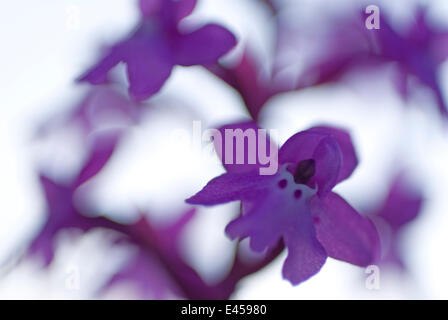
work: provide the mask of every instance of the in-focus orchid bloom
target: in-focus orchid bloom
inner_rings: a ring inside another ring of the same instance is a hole
[[[434,26],[427,17],[426,8],[418,7],[415,13],[414,20],[408,28],[399,31],[394,28],[386,15],[382,13],[380,29],[368,30],[364,25],[365,15],[361,18],[356,14],[341,21],[335,22],[331,37],[321,55],[307,68],[299,80],[300,86],[316,85],[331,82],[339,79],[349,71],[354,70],[360,70],[366,73],[372,68],[387,64],[393,64],[395,71],[393,82],[400,95],[406,100],[410,95],[409,80],[413,78],[417,79],[420,85],[424,86],[433,92],[437,105],[442,116],[447,120],[448,112],[442,92],[438,75],[439,67],[448,57],[448,31]]]
[[[129,83],[129,92],[132,98],[140,101],[148,98],[159,91],[170,75],[174,65],[188,66],[213,64],[222,56],[231,50],[236,44],[236,40],[232,33],[223,27],[215,24],[207,24],[199,28],[184,30],[180,30],[178,25],[181,20],[191,14],[196,4],[196,0],[140,0],[140,7],[142,15],[142,20],[133,33],[125,39],[112,46],[97,64],[80,77],[79,81],[86,81],[92,84],[102,84],[107,82],[109,71],[119,63],[122,62],[126,64]]]
[[[288,256],[283,266],[283,276],[295,285],[308,279],[319,271],[328,256],[360,266],[369,265],[379,253],[379,242],[377,232],[370,220],[360,215],[341,197],[332,191],[336,184],[348,178],[357,166],[357,158],[349,134],[342,130],[329,127],[315,127],[308,130],[300,132],[291,137],[279,150],[279,169],[276,175],[258,175],[257,165],[225,165],[226,173],[212,180],[199,192],[186,201],[191,204],[211,206],[238,200],[242,200],[242,215],[231,222],[226,228],[226,233],[233,239],[250,238],[250,247],[257,252],[269,251],[281,242],[288,248]],[[243,123],[226,127],[237,127],[258,129],[254,123]],[[245,154],[249,150],[246,143]],[[225,130],[226,126],[220,129]]]
[[[376,226],[380,236],[382,251],[381,259],[378,263],[388,265],[395,266],[402,270],[406,270],[406,266],[403,260],[401,246],[401,238],[403,229],[418,217],[422,209],[424,202],[424,198],[421,192],[417,189],[411,186],[407,180],[404,174],[400,174],[393,180],[386,198],[375,210],[371,211],[369,215]]]

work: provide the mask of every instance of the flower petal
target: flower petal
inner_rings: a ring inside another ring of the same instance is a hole
[[[278,168],[278,149],[276,144],[270,139],[265,130],[261,130],[254,121],[237,123],[223,126],[219,129],[221,139],[214,139],[216,151],[228,173],[261,173],[260,168],[269,168],[270,173],[276,173]],[[241,165],[237,163],[238,156],[243,160]]]
[[[137,100],[143,100],[148,98],[159,91],[169,77],[174,66],[171,56],[171,52],[162,41],[154,41],[146,43],[142,41],[135,41],[132,45],[126,46],[124,50],[124,60],[127,65],[127,69],[130,86],[129,87],[129,92],[132,97]]]
[[[160,262],[156,255],[149,250],[144,250],[143,248],[138,250],[138,252],[133,259],[129,261],[126,265],[109,279],[107,283],[99,291],[104,292],[118,284],[123,283],[132,283],[136,285],[140,293],[139,298],[144,299],[150,299],[157,300],[184,297],[182,291],[167,271],[166,267]]]
[[[106,164],[111,157],[117,146],[119,139],[122,133],[114,130],[114,131],[101,134],[95,137],[92,145],[89,157],[87,160],[78,176],[77,180],[75,183],[76,186],[79,186],[97,174]]]
[[[119,63],[123,59],[121,51],[122,49],[122,44],[118,44],[110,49],[106,55],[101,58],[99,62],[88,70],[76,80],[82,82],[87,82],[94,85],[104,84],[108,82],[108,75],[109,71]]]
[[[190,15],[193,11],[196,6],[197,2],[197,0],[171,0],[173,8],[172,9],[175,13],[175,17],[177,22],[178,22],[182,19]]]
[[[291,230],[284,235],[284,239],[285,245],[288,249],[288,255],[283,266],[283,274],[284,278],[290,281],[294,286],[306,280],[318,272],[326,261],[327,255],[326,251],[316,238],[316,234],[314,229],[311,215],[307,212],[300,212],[295,224]]]
[[[155,18],[159,18],[163,23],[165,28],[170,29],[176,28],[178,23],[184,18],[190,15],[196,6],[197,0],[139,0],[139,8],[141,13],[144,18],[148,19]]]
[[[414,189],[405,181],[405,176],[399,175],[394,181],[389,191],[389,193],[383,205],[376,214],[386,220],[393,230],[396,230],[413,220],[417,217],[420,212],[423,205],[423,195],[418,190]]]
[[[48,210],[48,218],[45,224],[37,235],[33,239],[29,246],[27,254],[32,257],[37,257],[42,259],[43,267],[47,267],[53,260],[55,247],[55,236],[63,227],[66,221],[72,221],[75,214],[72,202],[72,196],[73,192],[72,188],[59,184],[44,175],[40,175],[40,182],[47,202]]]
[[[107,82],[107,76],[110,70],[120,62],[124,62],[127,66],[127,72],[129,80],[129,92],[134,99],[139,100],[144,100],[159,91],[170,75],[174,65],[171,52],[163,40],[145,32],[143,24],[133,36],[112,47],[107,55],[102,58],[98,63],[78,79],[78,81],[86,81],[95,85]]]
[[[272,189],[269,193],[260,195],[258,199],[249,201],[253,203],[249,211],[231,222],[226,228],[226,232],[232,239],[237,238],[242,239],[248,237],[251,249],[257,252],[261,252],[274,248],[279,241],[283,240],[288,250],[288,256],[283,267],[283,276],[294,284],[304,281],[319,271],[325,261],[327,256],[324,249],[316,238],[312,218],[308,206],[308,202],[305,197],[301,200],[295,199],[292,193],[284,192],[275,193]]]
[[[164,0],[139,0],[139,7],[140,11],[143,16],[144,17],[148,18],[152,17],[158,13],[161,8],[162,2]]]
[[[325,126],[319,126],[311,128],[307,131],[320,133],[327,134],[334,138],[337,142],[341,153],[341,165],[337,179],[337,183],[338,183],[348,178],[354,171],[358,164],[358,160],[355,149],[352,142],[351,138],[348,132],[344,130],[337,128]]]
[[[208,24],[188,34],[180,35],[176,42],[176,63],[183,66],[202,65],[211,64],[217,62],[217,60],[232,49],[236,44],[236,39],[234,35],[224,27],[214,24]]]
[[[434,54],[435,56],[436,62],[441,63],[448,59],[448,32],[446,31],[440,31],[436,34],[432,36],[434,36],[434,47],[438,49],[437,50]]]
[[[215,74],[218,77],[236,90],[241,96],[252,118],[256,120],[263,107],[270,98],[281,91],[280,89],[274,87],[269,78],[260,76],[260,70],[262,69],[255,56],[247,47],[244,51],[240,61],[235,65],[230,67],[218,64],[207,66],[208,70]]]
[[[285,204],[282,198],[274,196],[270,193],[261,193],[259,197],[256,201],[251,201],[253,205],[251,206],[249,211],[228,224],[226,228],[226,234],[232,239],[243,239],[249,236],[251,249],[257,252],[262,252],[267,249],[272,249],[282,237],[285,227],[288,223],[288,211],[285,211]]]
[[[238,200],[252,198],[261,192],[266,190],[272,177],[270,176],[263,176],[256,174],[251,175],[243,174],[226,173],[211,180],[200,192],[185,201],[190,204],[213,205],[225,203]]]
[[[341,197],[335,193],[331,193],[323,200],[316,198],[312,201],[311,209],[314,220],[314,225],[316,230],[317,238],[323,246],[330,257],[360,266],[366,266],[374,262],[379,256],[379,239],[378,234],[372,222],[367,218],[362,216]]]

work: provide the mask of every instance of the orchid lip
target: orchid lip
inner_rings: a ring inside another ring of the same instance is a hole
[[[306,184],[300,183],[297,182],[294,176],[288,169],[291,164],[289,163],[281,167],[279,171],[279,179],[276,180],[277,186],[282,192],[286,191],[291,193],[291,197],[297,200],[304,199],[308,199],[316,194],[318,189],[317,185],[313,188],[312,188]]]

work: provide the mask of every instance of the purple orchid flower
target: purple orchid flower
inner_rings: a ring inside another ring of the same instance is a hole
[[[98,174],[111,157],[124,131],[104,130],[103,126],[110,127],[107,120],[105,125],[100,119],[112,112],[129,119],[125,122],[136,122],[139,118],[141,106],[130,102],[110,87],[99,87],[91,90],[70,114],[62,120],[62,125],[75,124],[83,133],[86,138],[86,144],[90,150],[86,160],[77,175],[68,183],[56,182],[41,173],[40,180],[47,201],[48,217],[45,223],[28,248],[27,256],[41,259],[45,268],[53,261],[56,237],[59,232],[66,229],[76,229],[85,232],[99,228],[118,232],[121,240],[132,244],[137,247],[137,255],[106,283],[99,294],[117,282],[130,281],[138,284],[142,298],[151,298],[160,299],[170,297],[193,299],[228,299],[233,293],[237,284],[242,278],[261,269],[278,255],[279,247],[273,253],[256,262],[248,263],[241,253],[236,253],[230,273],[216,285],[207,285],[195,270],[184,261],[183,254],[179,247],[179,237],[185,226],[195,214],[193,209],[182,215],[180,219],[167,227],[153,226],[144,214],[136,223],[127,225],[113,221],[95,212],[87,212],[74,201],[74,196],[79,199],[86,190],[79,189],[86,182]],[[61,123],[51,123],[47,130]]]
[[[360,215],[341,197],[331,191],[336,184],[348,178],[357,166],[357,158],[349,134],[340,129],[325,127],[316,127],[300,132],[291,137],[279,150],[279,171],[273,175],[260,175],[257,167],[261,165],[225,164],[226,173],[212,180],[198,193],[185,201],[191,204],[211,206],[238,200],[242,201],[242,215],[228,224],[225,232],[233,239],[250,238],[250,248],[257,252],[269,251],[283,242],[288,249],[288,256],[283,266],[283,276],[295,285],[305,281],[319,271],[328,256],[360,266],[365,266],[374,261],[379,253],[379,242],[377,232],[370,220]],[[221,127],[221,132],[228,128],[246,130],[250,128],[257,131],[257,127],[253,122]],[[249,149],[246,143],[244,151],[247,158]]]
[[[120,270],[115,274],[112,277],[101,290],[100,292],[104,292],[121,283],[131,283],[136,285],[139,292],[139,297],[146,300],[160,300],[174,298],[184,298],[183,293],[177,284],[172,278],[163,265],[153,253],[139,250],[135,256]]]
[[[272,78],[264,77],[260,76],[260,66],[253,53],[248,49],[246,49],[241,59],[237,65],[229,67],[219,64],[212,65],[208,67],[211,72],[224,81],[233,88],[240,94],[247,109],[250,115],[253,119],[257,119],[263,107],[269,99],[278,94],[288,91],[287,86],[282,86],[274,83]]]
[[[137,103],[131,101],[123,94],[113,86],[97,86],[92,88],[76,103],[71,111],[64,115],[52,118],[47,121],[38,129],[37,138],[48,136],[46,135],[51,134],[56,130],[74,126],[87,143],[92,133],[107,129],[125,129],[130,126],[139,123],[145,104]]]
[[[323,54],[304,72],[299,81],[300,86],[318,85],[338,80],[349,71],[356,70],[362,70],[366,72],[370,69],[386,63],[393,63],[396,69],[396,73],[393,80],[396,88],[405,101],[409,96],[409,89],[408,82],[411,77],[418,79],[419,83],[432,91],[436,99],[439,111],[445,119],[448,115],[448,110],[443,96],[438,77],[439,66],[448,58],[448,31],[434,27],[427,18],[426,9],[422,7],[417,7],[414,22],[405,32],[400,32],[393,28],[386,15],[382,13],[380,29],[368,30],[364,25],[364,20],[356,16],[337,22],[332,30],[332,35]]]
[[[108,86],[98,86],[89,90],[89,91],[82,101],[73,111],[68,117],[68,123],[73,122],[79,125],[87,135],[103,127],[114,126],[114,120],[119,119],[121,127],[126,127],[133,124],[137,124],[141,117],[143,105],[131,101],[123,94],[115,88]]]
[[[207,24],[197,29],[179,30],[178,24],[184,18],[191,14],[196,4],[196,0],[140,0],[140,7],[142,14],[142,21],[130,36],[111,47],[103,58],[95,65],[80,77],[79,81],[86,81],[92,84],[100,84],[107,83],[108,72],[120,62],[126,63],[129,82],[129,92],[132,98],[143,101],[159,91],[170,75],[174,65],[188,66],[213,64],[236,45],[236,40],[232,33],[223,27],[215,24]]]
[[[213,285],[206,284],[196,271],[186,263],[183,257],[183,253],[180,249],[181,236],[185,228],[195,215],[195,209],[190,209],[183,214],[175,221],[166,226],[155,226],[146,218],[147,214],[142,214],[140,220],[133,224],[128,225],[118,224],[111,225],[107,228],[120,232],[125,238],[119,240],[129,242],[137,247],[137,254],[102,287],[100,293],[121,282],[131,282],[136,284],[140,290],[141,298],[161,299],[172,298],[195,299],[227,299],[234,293],[237,283],[246,276],[255,273],[271,262],[281,251],[284,247],[278,247],[259,261],[251,262],[242,253],[237,250],[231,269],[224,279]]]
[[[396,86],[403,97],[407,98],[409,94],[409,90],[407,84],[409,77],[413,76],[418,79],[420,83],[428,88],[434,93],[440,113],[446,118],[448,116],[446,102],[445,104],[438,77],[438,71],[439,67],[448,56],[446,51],[444,55],[439,52],[439,48],[445,48],[448,44],[448,32],[435,29],[431,26],[426,15],[426,9],[419,7],[416,12],[414,24],[409,29],[406,33],[402,35],[392,29],[386,20],[383,19],[383,24],[377,35],[376,43],[379,45],[380,57],[398,64],[399,74],[395,81]]]
[[[260,58],[255,51],[250,49],[250,45],[246,46],[240,59],[235,65],[227,65],[220,63],[209,65],[207,69],[234,89],[240,95],[251,118],[257,121],[263,108],[270,99],[280,94],[302,89],[303,85],[297,86],[295,78],[279,76],[281,72],[285,70],[280,57],[284,48],[284,42],[291,42],[290,32],[287,27],[279,17],[278,8],[269,0],[263,0],[262,2],[269,8],[276,23],[273,31],[278,36],[274,48],[273,59],[273,63],[268,72],[264,72],[266,66],[262,64]]]
[[[199,291],[208,289],[194,270],[185,263],[182,257],[182,253],[179,248],[180,238],[186,226],[195,215],[195,210],[189,210],[180,216],[175,222],[163,227],[152,225],[147,218],[147,214],[142,213],[140,218],[137,222],[128,225],[116,224],[113,228],[122,234],[123,238],[119,242],[125,241],[137,247],[137,254],[102,287],[102,292],[121,282],[130,282],[134,283],[138,286],[141,298],[150,299],[187,298],[192,295],[190,288],[195,288]]]
[[[272,254],[254,263],[247,263],[240,254],[236,254],[231,270],[226,278],[215,285],[210,285],[204,282],[196,271],[184,260],[183,253],[179,247],[181,235],[186,226],[194,216],[195,210],[190,210],[181,215],[179,219],[167,226],[154,226],[148,219],[146,214],[141,214],[141,218],[133,224],[122,224],[91,212],[87,216],[74,202],[74,196],[81,186],[101,171],[112,155],[120,138],[121,134],[114,131],[96,135],[92,143],[90,154],[77,176],[68,184],[58,183],[43,175],[39,176],[47,200],[48,210],[48,218],[44,225],[29,246],[27,253],[28,257],[40,258],[43,262],[43,267],[48,267],[53,260],[54,255],[56,236],[60,231],[68,229],[76,229],[85,232],[99,228],[106,230],[111,230],[119,233],[120,244],[124,241],[137,247],[137,255],[110,279],[103,287],[100,293],[119,282],[130,281],[138,284],[142,298],[160,299],[165,298],[210,299],[227,299],[234,291],[238,282],[244,277],[257,271],[264,267],[278,255],[279,249],[275,249]]]
[[[80,186],[96,175],[104,166],[112,155],[119,140],[120,134],[119,132],[115,131],[99,134],[94,138],[91,146],[90,155],[77,176],[68,184],[64,184],[56,182],[42,174],[40,176],[40,180],[48,206],[48,217],[46,223],[32,242],[29,247],[28,252],[28,256],[42,257],[44,267],[48,266],[52,262],[54,255],[54,248],[55,236],[60,230],[68,228],[76,228],[85,231],[90,230],[95,224],[95,219],[84,216],[75,206],[73,200],[73,196]]]
[[[418,217],[421,212],[424,202],[424,198],[420,191],[410,186],[406,179],[405,175],[401,173],[393,180],[386,198],[376,209],[372,211],[369,215],[376,226],[379,233],[382,245],[382,256],[379,263],[398,267],[401,270],[405,270],[406,266],[403,260],[400,247],[402,230]]]

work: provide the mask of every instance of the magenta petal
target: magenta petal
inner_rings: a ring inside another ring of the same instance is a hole
[[[281,148],[279,152],[279,163],[283,164],[288,163],[297,164],[303,160],[312,159],[315,161],[315,174],[310,182],[314,182],[319,186],[318,193],[321,196],[325,196],[337,183],[341,168],[342,158],[342,153],[336,139],[331,135],[327,133],[315,132],[311,130],[307,130],[298,133],[291,137]]]
[[[341,197],[335,193],[330,193],[324,200],[316,199],[312,202],[312,213],[314,220],[314,225],[316,230],[317,238],[323,246],[330,257],[360,266],[366,266],[374,262],[379,256],[379,239],[378,234],[372,222],[367,218],[362,216],[354,209]]]
[[[161,22],[164,29],[172,31],[177,29],[179,22],[184,18],[190,15],[196,6],[197,0],[158,0],[160,3],[157,13],[155,10],[149,11],[150,15],[146,14],[146,18],[147,17],[157,18]],[[155,0],[147,0],[146,1],[152,2]],[[141,1],[145,3],[145,0]],[[144,10],[142,14],[145,14]],[[154,4],[152,7],[154,8]]]
[[[376,214],[386,220],[391,227],[396,230],[413,220],[417,217],[420,212],[423,205],[423,195],[419,191],[414,189],[407,184],[403,176],[399,176],[394,180],[384,205],[380,208]]]
[[[127,46],[124,53],[125,57],[124,61],[127,65],[127,70],[130,84],[129,91],[132,97],[137,100],[143,100],[148,98],[159,91],[169,77],[174,66],[174,64],[171,59],[171,53],[162,42],[155,41],[150,43],[143,43],[137,42],[131,46]]]
[[[215,149],[225,168],[230,173],[253,173],[260,174],[260,168],[268,166],[265,164],[260,162],[259,154],[273,155],[272,161],[276,163],[275,167],[277,167],[277,156],[273,157],[278,153],[278,147],[270,138],[266,133],[264,141],[259,138],[263,138],[256,123],[252,121],[249,122],[244,122],[223,126],[218,129],[221,134],[222,141],[214,139]],[[232,138],[229,133],[236,132],[235,130],[240,130],[246,134],[248,138],[245,138],[242,154],[243,154],[244,164],[237,164],[237,148],[238,142],[236,138]],[[260,152],[260,145],[262,145],[266,148],[267,152]],[[248,140],[252,138],[252,151],[249,147]],[[227,148],[225,146],[230,146],[231,139],[233,142],[233,149]],[[233,158],[226,151],[232,150],[233,154]],[[226,160],[231,158],[231,161]],[[254,161],[249,160],[253,158]],[[228,138],[225,137],[228,134]]]
[[[341,129],[337,128],[322,126],[317,126],[319,127],[314,127],[308,130],[308,132],[316,132],[320,133],[327,134],[334,138],[337,142],[341,152],[341,165],[337,181],[338,183],[348,178],[354,171],[358,164],[358,159],[350,135],[345,131]]]
[[[263,252],[264,250],[273,248],[281,238],[285,229],[290,220],[291,215],[285,210],[285,205],[282,198],[276,197],[266,193],[261,193],[259,197],[249,211],[238,218],[229,223],[226,229],[226,234],[232,239],[243,239],[249,236],[251,249],[257,252]]]
[[[77,187],[97,174],[105,165],[109,160],[113,153],[116,148],[118,142],[122,132],[116,131],[111,131],[113,132],[102,133],[95,137],[91,149],[89,157],[86,162],[80,173],[76,182]]]
[[[157,14],[161,8],[162,2],[164,0],[139,0],[139,8],[143,16],[148,18],[153,16]]]
[[[274,88],[270,78],[260,77],[262,67],[260,63],[256,60],[255,56],[250,50],[246,48],[238,64],[234,66],[229,67],[218,64],[208,66],[209,70],[236,90],[241,96],[252,118],[256,120],[263,107],[270,98],[276,94],[281,92],[279,88]]]
[[[269,187],[268,183],[272,180],[272,176],[263,176],[256,174],[251,175],[243,174],[226,173],[212,180],[200,191],[192,197],[186,200],[187,203],[192,204],[211,205],[220,204],[243,199],[252,198]]]
[[[40,232],[37,237],[33,240],[28,249],[28,255],[31,257],[39,257],[42,262],[42,267],[48,267],[54,258],[55,252],[54,244],[53,244],[55,233],[52,229],[52,226],[46,225]]]
[[[158,226],[152,225],[148,219],[144,215],[135,223],[131,225],[125,225],[121,228],[127,235],[128,240],[139,248],[136,256],[118,272],[114,275],[104,287],[103,290],[110,288],[116,283],[125,282],[133,282],[139,287],[142,297],[146,299],[166,299],[178,297],[186,298],[188,292],[184,292],[179,283],[179,276],[186,281],[191,281],[192,287],[200,292],[205,289],[201,281],[183,261],[179,244],[186,227],[191,221],[195,214],[195,210],[191,209],[180,215],[178,219],[164,226]],[[167,267],[167,261],[173,261],[171,271]]]
[[[130,125],[138,122],[141,115],[141,105],[134,103],[126,96],[111,86],[100,86],[96,87],[92,87],[88,93],[83,99],[75,108],[66,121],[69,123],[79,123],[82,127],[85,133],[88,134],[103,126],[107,127],[109,124],[109,115],[113,115],[113,118],[117,117],[127,125]],[[114,124],[115,119],[110,123]]]
[[[139,0],[139,8],[142,15],[146,18],[161,18],[164,25],[167,29],[171,29],[176,28],[179,21],[186,17],[190,15],[196,6],[197,0]]]
[[[236,39],[233,34],[223,27],[215,24],[208,24],[190,33],[179,36],[176,43],[176,63],[183,66],[204,65],[214,63],[222,56],[231,50],[236,44]]]
[[[316,238],[316,236],[311,217],[308,213],[299,213],[297,221],[295,225],[291,227],[290,231],[284,235],[284,239],[285,245],[288,249],[288,255],[283,266],[283,274],[284,278],[290,281],[294,286],[306,280],[317,273],[326,261],[327,255],[326,251]]]
[[[197,0],[177,0],[175,1],[171,0],[173,8],[172,9],[174,15],[177,22],[191,14],[196,6],[197,2]]]
[[[181,240],[180,238],[185,230],[186,226],[190,223],[195,216],[197,210],[193,209],[190,209],[185,212],[173,222],[165,226],[153,226],[147,218],[143,217],[130,227],[132,233],[144,235],[145,237],[157,239],[157,246],[164,250],[166,255],[172,255],[174,256],[179,255],[178,245]]]
[[[63,227],[68,221],[72,221],[74,216],[76,215],[72,203],[72,196],[73,192],[72,188],[58,184],[47,177],[41,174],[40,181],[47,202],[48,210],[48,219],[43,227],[30,244],[28,251],[28,255],[35,257],[39,257],[43,259],[43,266],[46,267],[53,261],[55,245],[54,247],[55,236]]]
[[[137,100],[144,100],[159,91],[170,75],[174,64],[172,60],[172,53],[162,39],[153,37],[151,34],[146,34],[145,25],[142,25],[132,37],[124,41],[113,47],[107,55],[101,59],[98,63],[79,78],[79,81],[86,81],[92,84],[101,84],[107,82],[107,76],[110,70],[120,62],[127,64],[127,72],[129,80],[129,91],[132,97]]]
[[[187,223],[191,220],[194,215],[194,210],[189,210],[173,222],[163,227],[154,225],[143,215],[136,223],[124,227],[125,232],[133,243],[137,245],[141,248],[155,253],[163,264],[165,269],[176,279],[177,283],[181,285],[184,297],[191,299],[216,299],[222,297],[224,293],[211,287],[204,282],[196,271],[185,261],[182,250],[181,243],[182,239],[181,236]]]
[[[101,290],[104,291],[111,288],[120,283],[133,283],[138,287],[140,295],[139,298],[148,299],[153,299],[157,300],[162,299],[168,299],[176,297],[182,297],[183,293],[174,280],[167,271],[165,267],[152,252],[148,251],[139,250],[136,256],[130,261],[107,282]]]
[[[434,36],[434,46],[438,49],[436,50],[438,51],[434,52],[436,61],[437,63],[441,63],[448,59],[448,32],[444,31],[439,33]]]
[[[196,0],[175,0],[153,1],[140,1],[140,7],[144,19],[131,35],[111,48],[107,54],[93,67],[80,77],[78,81],[86,81],[92,84],[102,84],[107,82],[108,72],[120,62],[126,63],[129,82],[129,92],[134,99],[139,100],[147,99],[160,90],[165,82],[169,77],[175,64],[179,64],[188,66],[209,64],[214,63],[236,45],[236,40],[232,33],[220,26],[213,24],[209,24],[189,33],[181,34],[178,29],[179,20],[190,14],[196,5]]]
[[[333,187],[337,184],[338,173],[340,172],[341,164],[341,155],[340,150],[337,144],[334,139],[325,138],[317,147],[313,155],[313,159],[315,159],[316,167],[316,173],[311,180],[315,180],[319,187],[318,192],[319,195],[324,196],[331,191]]]
[[[108,74],[110,70],[114,67],[122,60],[121,51],[121,44],[120,44],[108,50],[109,51],[105,56],[101,58],[99,62],[91,68],[78,78],[78,81],[84,82],[84,81],[94,85],[104,84],[108,82]]]
[[[237,238],[242,239],[248,237],[250,240],[250,245],[251,249],[257,252],[261,252],[272,249],[282,239],[285,245],[288,249],[288,255],[283,268],[283,276],[294,284],[304,281],[319,271],[325,261],[327,256],[324,249],[316,238],[312,218],[308,206],[308,201],[304,198],[301,200],[295,200],[291,194],[282,192],[276,194],[273,190],[268,194],[261,194],[259,198],[254,201],[253,205],[249,211],[233,221],[226,227],[226,233],[232,238]]]
[[[43,227],[33,240],[28,250],[29,255],[43,257],[44,261],[44,266],[48,266],[52,261],[54,254],[54,249],[55,237],[60,230],[67,228],[77,228],[85,231],[90,229],[95,226],[95,219],[85,217],[73,206],[73,195],[79,186],[97,174],[102,169],[109,159],[115,149],[120,133],[115,130],[110,132],[102,133],[95,136],[91,148],[90,153],[77,178],[67,185],[60,184],[43,175],[40,176],[40,180],[47,203],[47,207],[48,218]]]

